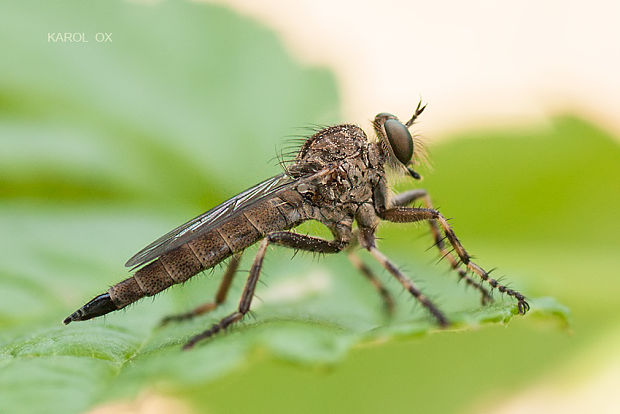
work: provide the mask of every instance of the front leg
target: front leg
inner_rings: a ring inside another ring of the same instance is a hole
[[[473,287],[481,293],[481,304],[485,305],[493,301],[489,291],[482,286],[481,283],[477,282],[467,275],[467,271],[460,267],[460,263],[447,248],[436,220],[427,220],[434,240],[434,245],[439,251],[441,258],[447,258],[451,268],[457,272],[460,280],[464,280],[467,285]],[[404,207],[419,199],[422,200],[426,208],[433,209],[432,201],[426,190],[422,189],[416,189],[397,194],[392,199],[391,206],[398,207]]]
[[[464,248],[453,231],[445,218],[436,210],[429,208],[420,208],[394,207],[381,212],[380,217],[385,220],[398,223],[406,223],[429,220],[437,221],[441,227],[446,237],[456,252],[463,264],[482,279],[501,292],[513,297],[518,300],[518,307],[519,313],[524,314],[531,308],[522,294],[501,284],[496,280],[490,277],[488,273],[478,265],[471,261],[471,257]]]

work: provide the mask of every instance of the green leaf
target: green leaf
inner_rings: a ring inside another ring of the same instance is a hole
[[[134,396],[147,386],[172,392],[219,378],[263,350],[280,359],[311,365],[337,363],[355,345],[393,338],[439,332],[429,315],[365,254],[361,254],[397,298],[396,314],[391,318],[385,316],[379,296],[342,255],[316,259],[270,248],[254,308],[256,316],[188,353],[179,351],[184,342],[235,308],[243,284],[241,271],[224,305],[216,311],[187,323],[158,327],[162,316],[186,310],[213,297],[221,269],[198,276],[189,282],[103,318],[64,327],[60,321],[78,306],[128,275],[121,264],[140,247],[194,215],[278,171],[277,161],[267,162],[286,135],[298,134],[297,126],[340,121],[335,81],[325,70],[303,67],[291,60],[273,34],[253,22],[220,8],[202,4],[167,2],[154,6],[104,1],[88,2],[88,7],[77,1],[45,2],[31,0],[2,5],[0,35],[2,49],[11,52],[0,68],[0,227],[7,236],[0,239],[3,258],[0,264],[0,412],[52,412],[75,413],[117,398]],[[481,309],[478,295],[456,284],[456,275],[446,274],[447,264],[434,265],[435,252],[422,253],[431,240],[412,242],[416,227],[386,226],[382,248],[437,301],[455,323],[454,328],[438,334],[447,335],[487,323],[508,322],[515,314],[514,301],[498,296],[495,304]],[[567,309],[552,299],[533,299],[532,315],[567,317]],[[90,43],[48,43],[47,32],[84,31]],[[113,44],[98,44],[93,40],[96,32],[113,33]],[[249,249],[241,268],[247,269],[255,249]],[[521,275],[516,268],[510,279],[521,283]],[[514,179],[512,169],[506,168],[504,179]],[[454,147],[445,147],[443,157],[455,152]],[[502,234],[492,234],[487,240],[502,240]],[[456,167],[442,172],[454,177]]]

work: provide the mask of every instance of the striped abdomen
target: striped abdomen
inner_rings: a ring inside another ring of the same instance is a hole
[[[136,271],[133,276],[111,287],[108,291],[110,298],[118,310],[146,296],[152,296],[177,283],[182,283],[203,270],[211,268],[233,254],[249,247],[270,232],[289,229],[303,222],[299,209],[290,204],[296,194],[288,192],[264,201],[242,211],[224,222],[219,226],[192,240],[176,249],[162,255],[157,259]]]

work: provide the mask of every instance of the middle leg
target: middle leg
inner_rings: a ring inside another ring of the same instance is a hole
[[[347,248],[347,256],[349,260],[353,265],[372,285],[381,296],[384,304],[384,308],[387,314],[390,315],[394,312],[395,303],[388,289],[383,285],[381,281],[374,273],[359,257],[355,252],[355,247],[357,247],[357,229],[353,234],[351,243]]]
[[[374,258],[391,274],[402,284],[404,288],[416,298],[437,320],[440,326],[447,327],[450,323],[446,316],[434,305],[432,301],[419,290],[412,281],[408,278],[381,252],[377,249],[375,241],[374,230],[369,228],[361,228],[359,234],[359,240],[363,247],[367,249]]]

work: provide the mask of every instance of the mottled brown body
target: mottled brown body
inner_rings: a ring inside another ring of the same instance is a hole
[[[111,287],[108,292],[118,310],[146,296],[152,296],[175,284],[182,283],[203,270],[211,268],[236,253],[252,245],[269,233],[278,230],[288,230],[305,220],[298,210],[301,201],[300,197],[290,190],[284,190],[281,194],[254,206],[229,219],[219,228],[214,229],[163,255],[135,272],[133,276]]]
[[[491,300],[489,292],[482,286],[483,282],[518,300],[518,312],[525,313],[529,308],[524,296],[492,279],[487,272],[473,262],[443,216],[433,206],[425,190],[413,190],[391,197],[385,168],[407,174],[416,179],[421,178],[412,168],[417,158],[414,142],[408,130],[424,108],[419,105],[413,116],[405,125],[392,114],[382,113],[377,115],[373,124],[378,141],[370,141],[360,127],[346,124],[323,129],[305,141],[294,160],[286,164],[285,172],[247,190],[156,240],[129,260],[125,265],[139,267],[131,277],[111,287],[108,292],[98,296],[65,319],[65,323],[93,318],[124,307],[146,296],[152,296],[175,284],[184,282],[193,276],[233,256],[214,301],[203,305],[187,313],[166,318],[165,322],[190,318],[213,309],[223,303],[244,250],[262,239],[252,266],[237,310],[188,342],[186,348],[217,333],[243,317],[249,310],[267,246],[272,244],[319,253],[337,253],[350,245],[348,257],[380,293],[388,310],[393,308],[393,301],[388,291],[351,249],[358,243],[365,249],[417,299],[442,326],[449,325],[448,319],[376,246],[375,231],[381,219],[401,224],[427,220],[438,249],[462,279],[481,292],[483,304]],[[334,240],[326,240],[287,231],[308,220],[315,220],[324,224],[334,236]],[[425,208],[406,207],[419,198],[425,203]],[[476,282],[469,276],[469,271],[483,281]],[[354,221],[358,226],[358,231],[352,231]]]
[[[175,284],[184,282],[201,271],[211,268],[235,253],[240,252],[272,232],[288,230],[309,219],[321,221],[335,233],[350,239],[347,233],[355,215],[365,202],[371,208],[372,184],[381,178],[378,174],[368,177],[369,166],[378,164],[378,154],[371,152],[364,132],[353,124],[329,128],[313,138],[313,152],[308,152],[310,145],[306,147],[298,164],[289,170],[290,175],[304,175],[320,171],[323,165],[317,158],[316,151],[323,151],[330,156],[328,161],[336,162],[358,154],[328,174],[311,174],[312,179],[302,180],[291,189],[282,190],[271,198],[239,212],[214,229],[167,253],[135,272],[133,276],[111,287],[108,292],[118,310],[146,296],[152,296]],[[330,150],[337,147],[337,151]]]

